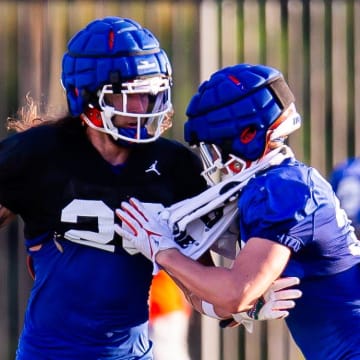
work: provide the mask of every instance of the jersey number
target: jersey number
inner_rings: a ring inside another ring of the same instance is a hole
[[[97,219],[98,225],[98,232],[78,229],[71,229],[65,232],[64,237],[73,241],[82,239],[101,244],[106,244],[114,239],[114,213],[103,201],[97,200],[87,200],[75,199],[62,210],[61,221],[64,222],[78,224],[80,217],[92,217]]]

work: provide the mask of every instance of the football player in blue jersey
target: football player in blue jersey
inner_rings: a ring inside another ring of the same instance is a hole
[[[200,175],[202,168],[200,159],[189,149],[178,142],[160,137],[171,124],[172,109],[171,98],[172,75],[168,57],[152,33],[133,20],[119,17],[107,17],[90,22],[70,40],[62,61],[62,84],[66,92],[69,114],[56,121],[41,121],[25,114],[24,118],[10,121],[9,128],[25,130],[9,136],[0,143],[0,225],[5,225],[18,214],[24,221],[25,244],[31,260],[34,280],[17,349],[17,360],[46,360],[152,359],[152,347],[148,337],[148,296],[152,273],[152,264],[140,254],[130,254],[123,249],[121,238],[114,231],[115,217],[114,210],[121,202],[135,196],[144,201],[171,204],[203,191],[207,184]]]
[[[197,146],[207,167],[203,172],[210,182],[221,181],[210,189],[182,204],[190,209],[192,200],[197,199],[196,209],[189,213],[194,217],[203,202],[208,210],[213,204],[223,215],[228,206],[235,203],[242,246],[231,267],[205,267],[187,255],[191,247],[208,248],[212,243],[209,236],[193,238],[178,237],[177,229],[183,220],[174,222],[172,209],[166,209],[158,214],[136,199],[122,205],[116,212],[124,224],[116,229],[145,255],[152,259],[155,268],[163,268],[190,292],[196,309],[213,317],[226,318],[232,316],[237,321],[261,316],[254,305],[259,303],[256,299],[280,276],[298,276],[301,280],[299,287],[303,294],[286,320],[292,336],[306,358],[310,360],[331,360],[360,359],[360,246],[350,222],[328,182],[314,169],[297,160],[291,150],[285,143],[286,137],[300,127],[301,119],[295,108],[293,95],[282,75],[277,69],[262,65],[240,64],[220,69],[201,85],[189,104],[187,111],[188,120],[185,124],[185,137],[189,144]],[[206,230],[211,230],[211,223]]]
[[[330,176],[330,181],[337,196],[339,198],[341,207],[345,210],[353,225],[358,238],[360,235],[360,157],[352,157],[335,166]]]

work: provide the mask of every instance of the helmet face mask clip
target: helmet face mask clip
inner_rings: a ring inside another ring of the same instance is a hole
[[[205,179],[208,185],[211,186],[215,185],[233,175],[239,173],[247,168],[247,162],[232,154],[224,155],[220,147],[214,144],[209,144],[202,142],[200,142],[198,147],[200,156],[204,169],[201,174]],[[226,156],[226,159],[223,158]]]

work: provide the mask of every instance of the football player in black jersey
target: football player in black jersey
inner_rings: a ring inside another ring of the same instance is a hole
[[[54,360],[105,359],[152,359],[151,343],[148,338],[148,295],[152,274],[152,263],[140,254],[131,254],[123,246],[121,237],[114,232],[115,222],[114,209],[132,196],[150,203],[160,203],[166,206],[195,195],[206,188],[206,183],[200,175],[202,168],[199,159],[188,149],[178,142],[162,138],[162,134],[171,124],[172,109],[171,98],[171,67],[167,56],[152,33],[132,20],[116,17],[107,17],[91,22],[70,40],[62,62],[62,84],[65,90],[70,114],[56,121],[34,121],[36,127],[22,119],[9,121],[10,128],[23,128],[29,125],[29,129],[11,135],[0,143],[0,226],[5,225],[18,214],[24,221],[25,246],[32,261],[34,281],[17,350],[17,360],[50,359]]]

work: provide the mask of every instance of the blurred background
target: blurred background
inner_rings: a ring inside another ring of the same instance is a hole
[[[334,165],[350,156],[360,156],[360,102],[356,101],[360,93],[360,22],[360,2],[353,0],[180,0],[116,1],[74,0],[28,1],[0,0],[0,139],[7,136],[5,122],[7,117],[15,115],[19,107],[24,106],[27,93],[42,104],[43,110],[57,113],[66,109],[66,101],[60,83],[61,59],[71,36],[93,19],[111,15],[132,18],[151,30],[157,37],[168,54],[173,65],[174,77],[173,100],[175,111],[174,126],[166,135],[183,142],[183,127],[186,105],[199,84],[218,68],[241,62],[262,63],[279,68],[285,75],[296,97],[297,108],[303,118],[303,127],[292,136],[289,142],[299,159],[315,167],[327,178]],[[220,330],[217,321],[192,314],[189,338],[192,360],[298,360],[303,359],[290,337],[283,320],[256,324],[254,333],[249,335],[241,328]],[[13,359],[26,301],[32,283],[26,269],[22,235],[22,223],[18,221],[0,232],[0,360]]]

